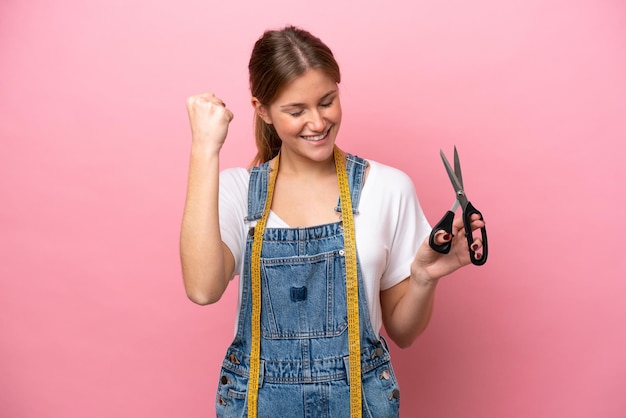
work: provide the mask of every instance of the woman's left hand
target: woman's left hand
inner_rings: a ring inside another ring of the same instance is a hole
[[[442,254],[435,251],[429,246],[429,237],[426,238],[419,248],[411,267],[411,277],[423,283],[434,282],[443,277],[470,263],[468,244],[466,239],[462,217],[456,217],[453,223],[453,232],[452,237],[444,231],[438,231],[435,236],[435,244],[441,245],[452,240],[451,248],[449,254]],[[476,214],[471,216],[471,225],[472,231],[486,226],[484,222],[479,215]],[[476,238],[472,245],[477,257],[482,256],[482,242],[481,238]]]

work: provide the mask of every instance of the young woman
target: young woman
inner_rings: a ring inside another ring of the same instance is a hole
[[[383,323],[390,338],[401,347],[408,347],[429,323],[437,280],[470,262],[461,219],[455,221],[454,234],[438,233],[435,240],[438,245],[453,240],[450,254],[435,253],[428,245],[429,225],[421,209],[410,178],[397,169],[342,152],[336,145],[342,117],[339,86],[340,70],[330,49],[314,35],[294,27],[266,32],[254,45],[249,68],[258,152],[251,169],[219,170],[219,154],[234,115],[215,94],[201,94],[188,98],[187,105],[192,131],[192,142],[187,196],[182,226],[180,248],[185,289],[190,299],[199,305],[217,302],[234,276],[240,275],[239,311],[235,338],[224,358],[216,400],[217,417],[306,417],[397,417],[399,412],[399,392],[386,344],[378,334]],[[476,215],[471,228],[485,226]],[[480,239],[473,244],[480,257]]]

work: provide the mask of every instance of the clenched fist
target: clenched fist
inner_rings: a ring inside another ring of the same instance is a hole
[[[225,103],[219,98],[212,93],[205,93],[192,96],[187,99],[187,109],[191,127],[193,144],[210,149],[215,148],[218,152],[224,143],[228,131],[228,127],[234,116],[232,112],[226,108]]]

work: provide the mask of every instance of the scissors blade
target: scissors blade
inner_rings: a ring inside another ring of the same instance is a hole
[[[463,187],[452,168],[445,155],[441,150],[440,155],[449,177],[455,191],[456,197],[462,207],[465,207],[467,201]]]
[[[454,172],[462,188],[464,187],[463,184],[462,174],[461,170],[460,161],[458,156],[458,152],[456,146],[454,146]]]

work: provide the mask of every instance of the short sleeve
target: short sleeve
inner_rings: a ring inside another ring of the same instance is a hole
[[[381,290],[387,290],[410,276],[410,268],[419,247],[431,231],[431,227],[426,218],[422,209],[412,181],[406,174],[398,170],[393,170],[385,182],[387,184],[386,193],[390,193],[386,201],[390,203],[386,214],[388,225],[391,225],[388,262],[381,278]]]
[[[249,173],[243,168],[232,168],[224,170],[220,173],[219,182],[219,217],[220,229],[222,240],[230,250],[235,260],[235,266],[233,277],[240,274],[242,266],[242,261],[245,247],[246,231],[246,225],[244,221],[247,210],[247,193],[249,178]]]

